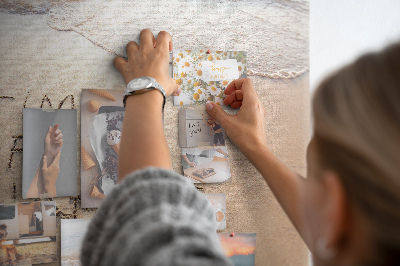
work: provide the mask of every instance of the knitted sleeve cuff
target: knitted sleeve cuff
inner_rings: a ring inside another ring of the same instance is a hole
[[[99,208],[89,228],[82,246],[81,260],[83,265],[222,265],[229,265],[227,258],[223,255],[216,232],[215,214],[208,199],[203,195],[184,177],[170,170],[155,168],[146,168],[130,174],[119,184],[110,193]]]

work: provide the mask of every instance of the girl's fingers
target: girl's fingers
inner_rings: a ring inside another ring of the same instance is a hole
[[[160,31],[158,34],[156,41],[156,48],[167,53],[172,50],[172,37],[169,33],[164,31]]]
[[[61,139],[54,142],[56,143],[56,144],[60,146],[64,145],[63,144],[63,139]]]
[[[226,94],[224,95],[229,95],[236,91],[236,90],[240,90],[244,81],[244,79],[235,79],[237,80],[233,80],[226,88],[224,92]]]
[[[224,102],[225,105],[230,105],[235,102],[238,101],[242,101],[243,99],[243,92],[240,90],[236,90],[231,94],[226,97],[223,102]]]
[[[63,135],[61,132],[55,139],[56,141],[60,140],[63,136]]]
[[[177,90],[172,93],[171,95],[174,96],[178,96],[182,91],[181,87],[178,85]]]
[[[52,129],[53,134],[55,132],[56,132],[59,127],[59,124],[56,124]]]
[[[232,109],[236,109],[241,107],[242,105],[242,101],[238,101],[234,102],[230,105]]]
[[[148,52],[154,49],[155,39],[153,34],[149,29],[145,29],[140,32],[140,50],[142,50],[144,52]]]

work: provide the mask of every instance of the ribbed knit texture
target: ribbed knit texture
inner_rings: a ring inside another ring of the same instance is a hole
[[[135,265],[142,266],[169,265],[180,266],[231,265],[229,259],[223,254],[216,231],[215,213],[208,199],[202,194],[187,180],[182,176],[170,170],[154,168],[146,168],[132,173],[123,180],[107,197],[96,213],[83,242],[81,253],[81,261],[83,265],[99,266],[104,265]]]

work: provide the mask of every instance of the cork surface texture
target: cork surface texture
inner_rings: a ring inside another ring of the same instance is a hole
[[[77,158],[78,196],[48,199],[57,201],[57,233],[58,262],[53,265],[60,265],[61,261],[60,240],[60,219],[88,219],[94,215],[96,209],[83,209],[80,205],[80,168],[81,127],[80,120],[80,110],[81,90],[86,88],[123,90],[123,80],[112,64],[115,53],[88,39],[81,33],[71,30],[57,30],[49,26],[47,14],[18,14],[18,10],[11,12],[0,12],[0,61],[0,156],[0,202],[9,203],[22,201],[22,145],[23,141],[22,118],[23,108],[77,109],[78,113]],[[227,229],[222,232],[257,233],[256,248],[256,265],[308,265],[308,250],[261,176],[244,156],[228,139],[226,143],[229,154],[229,164],[232,176],[231,182],[219,184],[197,184],[206,193],[226,193],[226,213]],[[309,138],[310,114],[309,81],[308,71],[304,71],[292,78],[276,78],[248,73],[266,110],[266,126],[269,148],[281,159],[295,171],[303,175],[306,171],[305,153]],[[173,98],[166,102],[164,117],[165,134],[170,148],[173,166],[176,172],[183,174],[181,160],[181,149],[178,144],[178,111],[180,107],[173,106]],[[308,38],[308,28],[301,38]],[[205,106],[196,106],[191,108],[200,110]],[[259,55],[249,60],[256,60]],[[182,46],[190,44],[182,42]]]

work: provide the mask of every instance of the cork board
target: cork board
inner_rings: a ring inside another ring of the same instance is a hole
[[[273,152],[294,170],[304,175],[306,167],[305,152],[309,137],[308,19],[308,1],[282,4],[276,1],[253,1],[255,5],[233,2],[214,4],[195,1],[145,1],[135,6],[121,5],[119,1],[107,2],[100,1],[89,8],[84,2],[74,1],[50,1],[46,6],[39,0],[37,4],[24,5],[22,0],[18,5],[0,3],[0,56],[2,63],[0,67],[0,180],[0,201],[7,203],[22,200],[22,112],[24,107],[31,108],[78,109],[78,132],[80,131],[80,98],[82,88],[123,89],[123,80],[111,63],[116,54],[124,55],[126,42],[137,39],[140,29],[152,26],[152,31],[167,30],[173,35],[175,48],[208,48],[218,50],[247,50],[248,73],[266,109],[266,118],[268,145]],[[226,193],[226,232],[257,233],[255,265],[308,265],[308,250],[260,175],[228,138],[227,143],[232,180],[228,183],[200,185],[205,193]],[[57,229],[58,265],[60,262],[60,219],[91,219],[96,209],[82,209],[80,205],[80,161],[77,160],[78,196],[52,199],[57,203]],[[174,170],[182,174],[181,149],[178,144],[178,107],[173,107],[173,99],[168,99],[165,109],[164,124]],[[118,16],[109,15],[115,12],[121,13],[121,8],[130,14]],[[80,137],[78,133],[77,139],[78,149],[76,157],[80,158]],[[146,21],[134,18],[144,15],[152,18]]]

